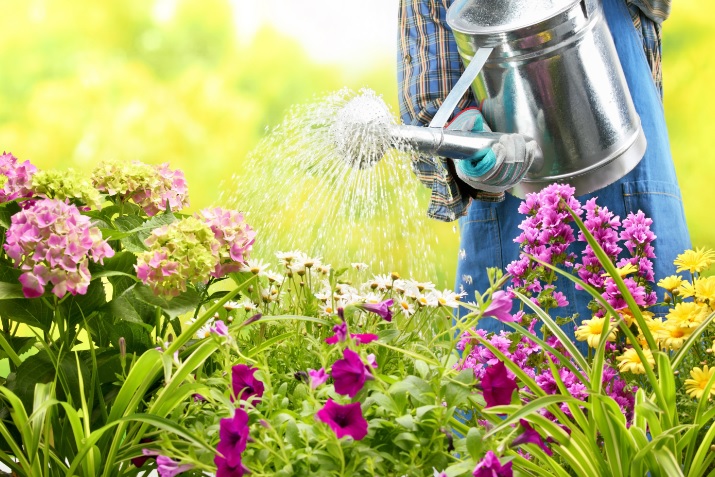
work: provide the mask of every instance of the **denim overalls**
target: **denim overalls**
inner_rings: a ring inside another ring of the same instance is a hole
[[[672,160],[661,98],[652,78],[639,33],[634,27],[628,8],[623,0],[603,0],[603,7],[636,109],[640,117],[648,144],[645,156],[635,169],[618,181],[594,193],[578,197],[582,205],[591,197],[597,197],[598,205],[605,206],[622,220],[631,212],[641,210],[653,220],[652,230],[657,237],[654,243],[656,258],[654,264],[656,281],[675,273],[674,259],[691,245],[685,219],[681,196]],[[474,301],[474,290],[484,292],[489,286],[485,270],[488,266],[502,269],[518,257],[519,247],[512,240],[520,234],[518,226],[525,217],[516,211],[521,200],[506,193],[506,199],[499,203],[472,201],[466,216],[460,219],[461,241],[457,267],[456,290],[464,289],[467,293],[463,301]],[[585,291],[575,291],[572,282],[560,277],[556,283],[557,289],[565,294],[569,302],[569,307],[553,310],[554,316],[566,316],[579,312],[575,325],[592,316],[586,306],[591,298]],[[483,318],[479,327],[489,331],[510,330],[493,318]],[[585,245],[580,241],[571,246],[579,256]],[[565,332],[574,340],[574,325],[564,325]],[[659,301],[663,299],[663,290],[657,289]],[[579,342],[580,350],[586,351],[585,342]]]

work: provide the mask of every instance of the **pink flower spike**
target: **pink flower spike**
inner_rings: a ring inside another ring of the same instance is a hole
[[[507,405],[511,403],[512,394],[518,387],[515,379],[507,369],[503,362],[499,361],[497,364],[489,366],[486,371],[481,383],[484,398],[486,402],[485,408],[501,405]]]
[[[364,303],[357,306],[366,311],[378,314],[380,316],[386,321],[391,322],[392,320],[392,313],[389,308],[394,304],[394,299],[389,299],[376,304]]]
[[[336,403],[329,398],[324,407],[316,413],[316,418],[321,421],[329,425],[338,438],[349,436],[356,440],[362,440],[367,434],[368,423],[364,418],[362,414],[361,405],[359,402],[343,405]]]
[[[473,477],[513,477],[512,464],[510,462],[502,466],[497,456],[491,450],[486,453],[484,458],[478,463],[473,472]]]
[[[510,313],[512,306],[512,299],[510,293],[499,290],[492,294],[492,300],[483,313],[483,316],[491,316],[503,322],[511,322],[516,320]]]
[[[326,372],[324,368],[320,368],[319,370],[308,369],[308,373],[310,380],[310,385],[312,389],[315,389],[326,382],[329,376]]]

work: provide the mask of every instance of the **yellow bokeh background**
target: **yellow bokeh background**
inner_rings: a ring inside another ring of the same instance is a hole
[[[88,172],[102,159],[139,160],[149,163],[167,162],[185,172],[191,191],[192,211],[217,203],[223,180],[251,165],[246,159],[269,129],[279,124],[291,105],[312,101],[316,97],[344,87],[375,89],[397,110],[394,58],[376,51],[374,61],[348,70],[340,64],[317,64],[301,47],[299,42],[265,25],[249,43],[238,43],[229,0],[180,0],[171,20],[155,18],[152,1],[126,0],[119,2],[80,2],[68,0],[3,0],[3,14],[0,18],[0,148],[43,168],[73,168]],[[712,159],[710,109],[715,107],[715,96],[710,92],[715,80],[715,30],[708,24],[715,15],[715,2],[675,0],[672,15],[664,26],[664,72],[665,110],[691,234],[696,246],[715,247],[715,231],[710,226],[710,204],[715,203],[715,189],[711,184]],[[435,237],[434,257],[439,273],[433,279],[443,287],[452,285],[458,245],[454,225],[429,221],[425,233]],[[410,243],[397,252],[407,256],[404,274],[409,274]],[[428,192],[423,189],[419,200],[425,205]]]

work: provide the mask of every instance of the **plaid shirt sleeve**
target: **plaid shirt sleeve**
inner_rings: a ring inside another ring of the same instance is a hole
[[[399,39],[397,65],[400,112],[403,123],[414,125],[427,125],[462,74],[463,69],[455,40],[446,21],[446,13],[453,0],[400,0],[399,21]],[[432,190],[428,211],[428,217],[444,221],[452,221],[466,214],[467,208],[472,197],[479,200],[495,202],[503,199],[503,194],[492,194],[472,189],[457,179],[451,161],[441,158],[418,157],[413,160],[413,168],[420,181]],[[671,0],[626,0],[635,26],[643,39],[644,48],[654,79],[662,94],[660,53],[661,47],[660,24],[668,17]],[[476,104],[469,91],[459,103],[455,114]]]

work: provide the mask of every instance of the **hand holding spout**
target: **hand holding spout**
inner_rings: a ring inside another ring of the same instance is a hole
[[[533,163],[541,158],[539,146],[536,142],[520,134],[503,134],[495,144],[489,149],[478,151],[472,158],[453,160],[457,175],[460,179],[473,188],[493,193],[501,193],[513,187],[521,181],[533,166],[537,170],[539,165]],[[478,109],[468,109],[457,116],[447,128],[449,130],[479,132],[490,131]]]

